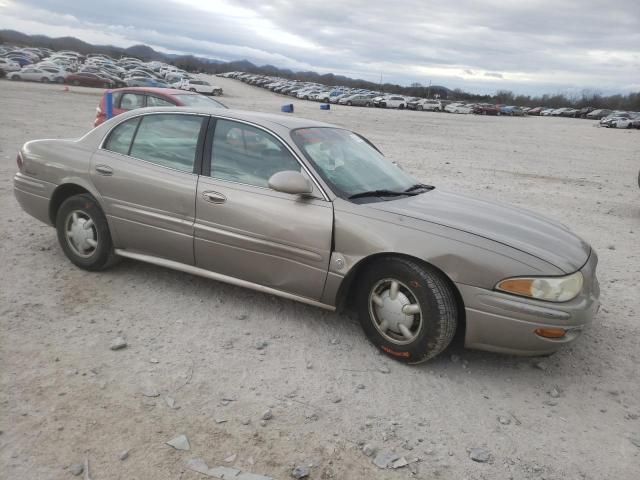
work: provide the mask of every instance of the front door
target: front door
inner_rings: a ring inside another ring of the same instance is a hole
[[[318,189],[314,196],[304,197],[277,192],[268,187],[268,180],[274,173],[287,170],[301,171],[301,165],[283,143],[265,130],[244,123],[217,119],[210,153],[205,153],[205,174],[199,180],[196,199],[195,248],[196,265],[215,272],[279,290],[317,300],[321,297],[330,260],[333,219],[332,203],[323,199]]]
[[[204,136],[208,117],[182,114],[149,114],[124,121],[112,130],[101,149],[94,154],[91,164],[91,176],[103,200],[106,214],[113,234],[115,247],[194,265],[193,230],[195,214],[195,195],[198,177],[194,172]]]

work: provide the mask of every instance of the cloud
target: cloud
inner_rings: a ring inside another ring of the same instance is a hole
[[[93,3],[74,0],[1,0],[0,5],[0,28],[13,28],[31,33],[75,35],[87,41],[127,46],[136,43],[146,43],[163,50],[192,53],[227,60],[245,58],[256,63],[270,63],[281,67],[339,73],[378,81],[382,73],[384,81],[434,83],[478,91],[510,88],[515,91],[532,92],[588,87],[609,91],[624,91],[636,86],[640,64],[640,4],[638,0],[605,1],[601,0],[467,0],[405,0],[394,3],[392,9],[386,0],[326,0],[319,2],[312,0],[164,0],[103,0],[97,9]]]

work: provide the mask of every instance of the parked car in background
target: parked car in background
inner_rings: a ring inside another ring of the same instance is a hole
[[[520,108],[516,106],[501,106],[499,109],[499,115],[516,116],[524,116],[525,112]]]
[[[110,88],[114,86],[114,84],[111,80],[107,78],[93,73],[83,72],[77,72],[79,73],[70,74],[65,78],[64,82],[67,84],[77,86],[95,87],[104,88]]]
[[[374,104],[372,98],[368,95],[358,94],[347,96],[339,99],[338,103],[342,105],[355,106],[363,106],[370,107]]]
[[[544,109],[544,107],[536,107],[532,108],[527,111],[527,115],[534,115],[539,116]]]
[[[179,106],[184,107],[227,108],[224,104],[212,98],[194,92],[175,89],[155,88],[129,87],[109,91],[112,93],[113,109],[113,116],[119,115],[130,110],[146,107]],[[96,118],[93,126],[97,126],[107,120],[107,109],[106,100],[107,92],[105,92],[96,110]]]
[[[589,112],[586,116],[586,118],[599,120],[611,114],[612,112],[611,110],[607,109],[599,109]]]
[[[125,79],[125,82],[128,87],[142,87],[165,88],[170,88],[169,84],[162,80],[152,78],[144,77],[134,77]]]
[[[203,94],[210,95],[223,95],[223,90],[221,87],[213,85],[207,81],[203,80],[195,79],[185,79],[180,85],[180,89],[186,90]]]
[[[384,108],[405,109],[407,105],[407,100],[405,97],[397,95],[392,95],[383,98],[379,103],[380,107]]]
[[[473,107],[473,113],[483,115],[491,115],[496,116],[500,113],[500,109],[496,105],[492,104],[479,104]]]
[[[445,106],[444,110],[447,112],[451,113],[464,114],[469,114],[473,112],[473,108],[462,103],[452,103],[450,104]]]
[[[440,101],[431,99],[419,99],[407,102],[407,108],[412,110],[423,111],[442,111],[443,109],[442,103]]]
[[[4,71],[5,73],[16,72],[21,70],[20,64],[12,60],[5,58],[0,58],[0,70]]]
[[[11,80],[17,81],[21,80],[26,81],[42,82],[43,83],[55,82],[56,78],[55,74],[44,70],[33,67],[25,67],[20,70],[9,73],[7,77]]]

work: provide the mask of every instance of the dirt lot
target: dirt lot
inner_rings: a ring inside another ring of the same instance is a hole
[[[599,253],[603,306],[593,327],[573,346],[545,359],[519,358],[469,351],[455,345],[431,363],[408,368],[378,354],[365,338],[354,318],[128,260],[107,273],[93,274],[75,268],[61,253],[54,230],[23,214],[11,193],[16,151],[27,139],[77,137],[90,128],[101,91],[2,81],[0,85],[0,371],[0,478],[15,479],[72,479],[71,466],[89,458],[92,479],[192,479],[207,478],[184,467],[187,460],[201,456],[210,466],[225,465],[282,479],[290,477],[293,466],[312,465],[310,479],[368,479],[638,479],[640,474],[640,193],[637,183],[640,148],[640,131],[598,129],[591,120],[485,117],[341,107],[322,112],[317,103],[294,101],[297,115],[328,121],[361,132],[426,183],[521,205],[561,220],[587,239]],[[220,79],[228,106],[274,112],[293,100],[231,80]],[[363,442],[418,462],[397,470],[379,470],[361,450]],[[177,451],[164,443],[182,433],[190,439],[191,451]],[[492,454],[488,463],[472,462],[467,449],[485,447]],[[125,350],[111,351],[109,343],[120,334],[129,342]],[[261,426],[261,414],[270,407],[274,417]],[[126,461],[118,458],[123,450],[131,450]]]

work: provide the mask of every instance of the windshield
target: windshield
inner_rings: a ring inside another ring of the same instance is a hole
[[[226,106],[219,102],[211,98],[202,95],[196,94],[178,94],[174,96],[185,106],[198,106],[214,108],[227,108]]]
[[[385,191],[403,192],[418,183],[417,181],[383,156],[375,147],[362,137],[350,131],[334,128],[316,127],[293,130],[291,134],[293,140],[313,165],[317,171],[337,195],[345,199],[364,192]],[[376,201],[375,196],[370,199]]]

